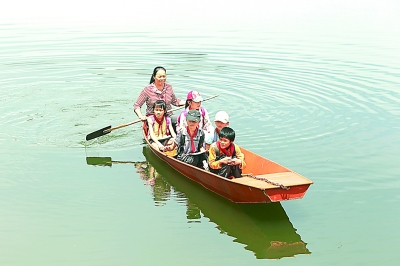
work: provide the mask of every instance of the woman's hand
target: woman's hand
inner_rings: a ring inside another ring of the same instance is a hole
[[[135,109],[134,111],[140,120],[145,121],[147,120],[147,117],[143,115],[140,108]]]

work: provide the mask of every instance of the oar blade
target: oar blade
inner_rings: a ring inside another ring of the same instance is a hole
[[[111,132],[110,131],[104,132],[106,130],[111,129],[111,125],[109,126],[108,126],[98,130],[91,133],[86,136],[86,141],[91,140],[93,139],[107,134]]]

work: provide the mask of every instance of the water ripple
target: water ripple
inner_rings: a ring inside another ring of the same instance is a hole
[[[136,125],[115,131],[108,135],[90,142],[84,141],[85,135],[110,124],[114,126],[135,120],[132,106],[141,89],[147,84],[151,71],[155,64],[165,65],[168,69],[169,79],[179,97],[184,98],[188,90],[199,90],[205,97],[218,94],[218,98],[204,104],[212,115],[223,108],[230,113],[232,126],[240,133],[238,137],[246,146],[257,148],[261,143],[268,143],[274,147],[283,147],[323,139],[335,141],[358,134],[383,120],[398,121],[400,98],[397,88],[400,84],[400,71],[398,64],[394,65],[393,54],[397,49],[389,45],[387,50],[392,52],[383,55],[376,53],[383,43],[363,44],[362,39],[353,45],[346,45],[325,40],[313,42],[302,39],[296,41],[252,36],[251,40],[244,38],[239,41],[228,33],[224,36],[178,36],[159,43],[158,36],[148,33],[133,33],[125,32],[88,34],[84,32],[66,30],[62,31],[28,32],[24,36],[13,30],[2,29],[6,34],[0,47],[3,60],[0,66],[5,78],[0,81],[2,112],[0,116],[3,124],[8,125],[8,132],[1,138],[12,139],[34,145],[62,147],[81,147],[101,144],[113,147],[128,147],[141,142],[140,126]],[[341,53],[330,54],[338,48],[342,49]]]

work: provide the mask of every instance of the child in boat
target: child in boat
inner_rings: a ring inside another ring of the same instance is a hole
[[[204,153],[205,151],[204,147],[205,135],[204,131],[199,126],[201,115],[199,111],[194,109],[195,110],[189,110],[185,118],[187,126],[179,131],[173,143],[165,147],[166,152],[172,150],[177,146],[177,153],[176,158],[184,162],[200,168],[207,168],[208,170],[207,158]],[[201,154],[190,155],[194,153],[199,153]]]
[[[159,150],[163,151],[166,145],[173,143],[176,136],[172,126],[171,118],[166,115],[166,102],[162,100],[158,100],[153,104],[154,114],[147,116],[148,132],[148,138],[152,140],[152,146]]]
[[[209,161],[210,171],[221,176],[229,179],[241,177],[242,171],[246,165],[244,159],[244,155],[241,151],[239,146],[233,143],[235,138],[235,131],[229,127],[225,127],[220,130],[219,135],[219,140],[211,145],[209,151]]]
[[[176,126],[176,132],[179,133],[180,131],[188,126],[186,118],[187,115],[190,110],[198,110],[201,114],[200,118],[199,127],[204,131],[206,140],[210,139],[213,133],[214,129],[211,123],[208,112],[205,108],[201,106],[203,99],[199,92],[195,91],[190,91],[187,96],[185,106],[185,110],[178,116]]]
[[[220,132],[222,128],[229,126],[229,115],[224,111],[218,111],[215,116],[214,120],[215,126],[215,130],[214,130],[212,135],[206,140],[206,150],[209,150],[209,146],[213,143],[215,143],[219,138],[219,132]]]

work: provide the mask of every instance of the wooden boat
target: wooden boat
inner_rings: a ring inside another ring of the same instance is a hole
[[[277,202],[268,204],[236,204],[216,194],[178,173],[155,155],[147,145],[143,147],[143,154],[149,164],[147,168],[142,168],[140,164],[134,166],[145,175],[147,169],[153,167],[158,174],[156,178],[160,180],[154,184],[153,193],[153,199],[156,201],[170,199],[171,195],[171,185],[177,196],[179,191],[179,200],[182,201],[186,198],[186,215],[188,222],[195,221],[202,216],[207,217],[211,223],[215,223],[215,229],[219,230],[222,234],[232,237],[234,242],[243,244],[243,248],[253,253],[257,259],[279,259],[285,257],[293,257],[297,255],[311,253],[287,215],[281,203]],[[152,179],[148,170],[145,180]],[[185,193],[183,197],[181,193]],[[109,161],[111,164],[111,157]]]
[[[304,196],[312,181],[293,171],[274,162],[252,152],[242,147],[241,150],[245,157],[246,165],[241,178],[227,179],[207,171],[182,162],[153,147],[147,138],[143,129],[143,136],[148,145],[155,155],[168,164],[177,171],[211,191],[235,203],[261,203],[278,202],[287,200],[300,199]]]

